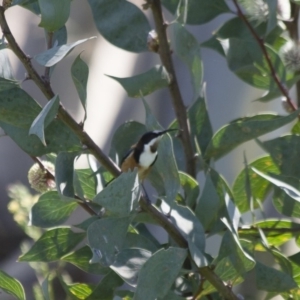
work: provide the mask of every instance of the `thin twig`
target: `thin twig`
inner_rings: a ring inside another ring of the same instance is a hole
[[[31,156],[31,157],[39,166],[46,174],[47,179],[52,180],[54,183],[55,181],[55,175],[48,169],[47,168],[39,158],[34,156]],[[97,214],[89,205],[85,199],[82,199],[76,195],[74,195],[74,198],[78,200],[77,202],[85,211],[91,215],[97,215]]]
[[[188,174],[195,178],[196,176],[196,168],[195,157],[190,136],[188,124],[187,114],[186,110],[179,87],[177,79],[172,60],[171,53],[166,32],[166,25],[164,22],[160,0],[151,0],[148,4],[151,8],[153,14],[156,30],[158,36],[159,42],[159,52],[160,58],[169,75],[170,75],[171,81],[169,85],[169,89],[175,112],[179,125],[182,130],[180,137],[182,142],[185,155],[186,165],[186,170]]]
[[[299,30],[298,26],[299,14],[299,5],[295,5],[297,4],[291,2],[291,17],[292,17],[291,21],[286,21],[285,23],[290,36],[294,43],[298,45],[299,43]],[[298,109],[300,106],[300,81],[298,80],[296,84],[297,96],[297,103]]]
[[[47,49],[48,49],[52,48],[53,36],[53,32],[50,32],[46,31],[47,39]],[[45,71],[44,78],[46,82],[50,82],[50,69],[52,68],[48,67],[45,67]]]
[[[271,75],[275,82],[278,88],[286,99],[287,104],[290,106],[293,111],[297,110],[296,106],[295,105],[290,97],[287,87],[282,83],[278,75],[269,55],[263,39],[257,34],[255,30],[242,11],[237,1],[238,0],[233,0],[233,2],[237,10],[238,15],[243,21],[248,28],[260,47],[265,58],[268,66],[270,70]]]

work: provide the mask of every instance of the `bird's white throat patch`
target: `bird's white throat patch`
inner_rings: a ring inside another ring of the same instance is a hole
[[[151,166],[151,165],[155,160],[157,155],[157,151],[153,153],[150,148],[154,143],[156,140],[152,141],[148,144],[144,145],[144,150],[141,154],[140,156],[140,160],[139,162],[140,166],[147,168],[147,167]]]

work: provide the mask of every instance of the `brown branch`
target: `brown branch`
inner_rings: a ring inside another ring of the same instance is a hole
[[[237,1],[238,0],[233,0],[233,2],[237,10],[238,15],[243,21],[257,42],[262,51],[263,55],[265,58],[268,66],[270,70],[271,75],[275,82],[278,88],[286,99],[287,103],[291,108],[294,111],[298,109],[295,106],[295,105],[290,97],[287,87],[282,83],[277,73],[269,55],[263,39],[257,34],[255,30],[242,11]]]
[[[287,29],[291,38],[295,43],[295,44],[299,44],[299,30],[298,26],[299,14],[299,6],[294,3],[291,2],[291,14],[292,18],[291,21],[286,21],[285,24],[287,27]],[[300,80],[298,80],[296,84],[297,96],[297,103],[298,109],[300,106]]]
[[[52,48],[53,38],[53,32],[50,32],[46,31],[47,45],[47,49],[48,49]],[[46,82],[50,82],[50,69],[51,69],[50,67],[46,67],[45,70],[44,79]]]
[[[196,166],[194,153],[190,136],[188,124],[187,114],[179,87],[174,68],[171,55],[171,51],[169,45],[166,32],[166,26],[164,22],[160,0],[150,0],[148,4],[151,7],[154,19],[156,30],[158,36],[159,44],[159,52],[160,58],[169,75],[170,75],[171,81],[169,85],[169,90],[171,95],[172,101],[176,116],[179,125],[182,130],[180,137],[182,142],[185,155],[186,165],[186,170],[188,174],[195,178],[196,176]]]

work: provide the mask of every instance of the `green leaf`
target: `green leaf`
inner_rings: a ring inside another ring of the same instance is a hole
[[[229,9],[224,0],[200,0],[202,1],[196,0],[188,0],[187,17],[187,24],[203,24],[209,22],[220,14],[230,12]],[[175,13],[178,6],[180,0],[162,0],[162,4],[172,13]]]
[[[85,121],[87,116],[86,113],[86,109],[87,89],[87,84],[89,73],[89,69],[87,64],[82,60],[80,56],[82,54],[79,54],[73,63],[71,69],[72,78],[78,94],[82,105],[85,112],[84,121]]]
[[[247,117],[236,120],[218,130],[214,135],[206,150],[205,155],[206,158],[212,158],[217,159],[223,156],[239,145],[247,141],[269,132],[281,127],[286,124],[292,121],[298,116],[299,112],[297,111],[287,116],[281,116],[270,114],[262,114],[251,117]]]
[[[288,176],[298,178],[300,177],[300,170],[297,164],[299,157],[298,150],[300,146],[300,136],[296,135],[287,135],[277,138],[264,142],[259,142],[260,146],[265,150],[269,152],[274,162],[279,168],[281,175]]]
[[[110,273],[106,275],[96,287],[93,291],[92,294],[85,300],[106,300],[113,299],[114,293],[117,287],[121,286],[123,283],[123,281],[115,272],[111,271]]]
[[[277,25],[277,8],[278,4],[277,1],[271,0],[267,0],[268,10],[269,11],[268,15],[268,19],[266,35],[268,35]]]
[[[140,186],[137,174],[137,169],[136,171],[123,173],[114,180],[96,196],[92,201],[104,207],[111,213],[116,215],[123,216],[129,215],[131,211],[132,211],[137,207],[138,201],[140,194]]]
[[[19,261],[34,262],[49,262],[53,261],[58,260],[69,252],[85,237],[85,233],[75,233],[69,228],[56,228],[45,232],[35,243],[28,252],[24,254],[19,257]]]
[[[17,280],[6,273],[0,270],[0,289],[9,294],[14,296],[15,297],[19,300],[24,300],[26,299],[24,289],[21,283]]]
[[[202,47],[203,47],[211,49],[215,51],[220,54],[220,55],[224,57],[225,55],[225,53],[223,47],[221,45],[220,41],[214,36],[212,36],[212,37],[199,45]]]
[[[84,198],[89,199],[93,199],[96,195],[96,191],[97,185],[95,176],[93,176],[93,171],[90,169],[76,169],[75,171],[77,175],[79,181],[83,192],[84,194]]]
[[[38,2],[38,0],[13,0],[12,3],[12,5],[19,5],[29,10],[35,14],[38,15],[40,14],[40,10]]]
[[[228,267],[233,267],[236,271],[238,275],[244,277],[248,271],[254,268],[255,262],[253,258],[248,254],[244,251],[237,237],[228,230],[223,237],[218,256],[213,263],[216,265],[222,260],[225,259],[228,264]],[[231,278],[232,282],[234,282],[236,278]]]
[[[27,154],[34,156],[41,156],[48,153],[70,150],[80,150],[81,148],[79,139],[61,120],[54,119],[45,130],[46,142],[47,146],[46,148],[36,136],[28,136],[29,129],[36,116],[40,113],[41,109],[37,102],[30,97],[26,92],[16,86],[14,81],[3,79],[0,82],[0,126]]]
[[[254,161],[248,165],[248,171],[250,182],[251,192],[253,199],[254,208],[258,208],[260,205],[260,203],[263,203],[268,193],[271,186],[269,181],[262,178],[255,173],[252,168],[258,169],[266,173],[279,173],[278,167],[275,165],[270,156],[264,156]],[[242,213],[246,212],[250,209],[249,202],[245,191],[246,175],[246,169],[244,169],[237,177],[234,182],[232,190],[234,195],[234,199],[235,203],[239,209]]]
[[[243,228],[239,230],[240,238],[244,238],[252,241],[256,241],[260,240],[260,235],[257,228],[260,228],[263,232],[267,239],[268,245],[276,247],[280,246],[293,238],[298,236],[300,232],[300,224],[295,223],[288,220],[266,219],[268,220],[260,221],[256,222],[251,228]]]
[[[192,211],[186,206],[174,205],[171,207],[164,201],[161,206],[162,211],[165,215],[169,214],[169,218],[173,224],[177,224],[178,229],[188,242],[189,249],[192,257],[197,266],[200,267],[207,266],[208,262],[204,254],[205,252],[205,234],[204,229],[202,225]],[[193,226],[190,225],[193,224]]]
[[[126,236],[126,239],[124,243],[124,249],[129,248],[138,248],[147,250],[151,252],[153,252],[157,251],[157,246],[141,232],[140,232],[139,228],[137,228],[139,232],[140,233],[134,233],[128,232]]]
[[[300,202],[300,193],[297,189],[283,181],[273,177],[265,174],[254,168],[251,169],[260,176],[272,183],[274,185],[281,189],[290,197],[299,202]],[[280,178],[284,178],[283,176],[277,175],[276,177]]]
[[[89,37],[91,38],[82,39],[70,44],[66,44],[57,46],[55,46],[41,53],[34,56],[34,59],[41,65],[46,67],[50,67],[56,64],[60,61],[73,50],[76,46],[81,44],[91,39],[93,39],[96,37]]]
[[[255,267],[256,275],[256,284],[258,289],[267,291],[272,292],[282,292],[297,288],[297,284],[296,284],[291,276],[287,274],[273,268],[271,268],[265,265],[258,262],[257,262]]]
[[[48,146],[46,145],[44,129],[45,128],[52,122],[56,115],[59,107],[60,103],[59,97],[56,95],[50,100],[49,101],[35,119],[32,124],[29,131],[29,135],[36,135],[41,141],[44,146]]]
[[[134,76],[125,78],[120,78],[108,75],[107,76],[119,82],[126,91],[129,97],[138,98],[142,95],[145,96],[152,93],[157,90],[168,86],[171,80],[168,73],[164,67],[160,65],[156,65],[155,67],[144,73]]]
[[[206,100],[205,89],[203,89],[204,97],[199,97],[191,106],[188,111],[188,115],[191,129],[191,134],[194,139],[196,139],[202,153],[204,154],[211,140],[213,135],[213,131],[207,109]]]
[[[177,194],[177,193],[180,186],[180,182],[176,163],[173,151],[172,139],[168,136],[170,135],[165,133],[159,143],[158,152],[158,156],[156,161],[149,176],[149,179],[151,183],[157,190],[161,195],[163,189],[166,196],[165,200],[171,207]],[[148,105],[144,99],[142,99],[143,101],[146,113],[146,125],[149,130],[153,130],[155,129],[162,130],[162,128],[153,115]]]
[[[74,284],[66,285],[66,287],[68,290],[68,292],[67,293],[72,297],[76,296],[75,297],[74,299],[86,299],[92,294],[93,290],[95,287],[94,285],[82,283],[72,283]]]
[[[100,216],[92,216],[86,219],[82,222],[80,224],[74,225],[73,226],[81,229],[85,231],[87,231],[88,227],[95,221],[99,220]]]
[[[205,230],[211,231],[217,222],[220,218],[220,209],[223,205],[223,204],[218,194],[214,184],[211,178],[210,174],[207,174],[205,183],[203,191],[201,196],[197,204],[195,211],[196,216],[201,222]]]
[[[78,154],[78,152],[60,152],[57,157],[56,159],[55,166],[55,177],[57,190],[62,199],[74,198],[73,173],[74,175],[74,160],[75,158]]]
[[[0,77],[0,92],[5,91],[16,88],[20,88],[20,86],[19,82],[15,80],[7,79]]]
[[[43,295],[45,299],[46,300],[51,300],[49,292],[49,284],[51,280],[50,278],[50,274],[48,274],[46,278],[44,280],[41,285]]]
[[[164,249],[158,251],[150,258],[146,262],[141,269],[139,273],[137,287],[134,297],[134,300],[142,299],[145,300],[152,300],[158,297],[163,297],[167,294],[178,274],[187,255],[187,250],[179,248],[173,248],[171,247],[166,250]]]
[[[109,218],[101,219],[92,223],[89,227],[87,233],[88,241],[89,245],[93,251],[92,263],[99,262],[106,266],[111,265],[115,260],[117,255],[122,249],[126,236],[127,231],[132,217],[111,217]]]
[[[41,21],[39,25],[39,26],[44,28],[50,32],[53,32],[59,29],[63,26],[64,26],[69,17],[70,13],[70,9],[71,1],[69,0],[50,0],[52,1],[44,0],[38,0],[39,5],[41,14]]]
[[[192,81],[193,91],[194,95],[194,99],[198,98],[202,86],[203,76],[203,68],[201,58],[200,46],[198,42],[194,36],[182,25],[178,23],[174,23],[171,27],[173,37],[172,40],[172,48],[177,56],[186,64],[189,70]]]
[[[40,197],[37,203],[35,203],[31,210],[31,225],[40,227],[45,228],[60,225],[66,221],[72,213],[77,207],[77,203],[73,201],[71,202],[62,201],[56,191],[50,191],[40,196]]]
[[[117,255],[114,263],[109,267],[114,271],[128,284],[134,287],[136,287],[138,279],[138,274],[140,270],[147,260],[151,257],[152,253],[146,250],[142,249],[124,249]]]
[[[180,183],[183,189],[184,193],[184,197],[186,205],[190,207],[192,209],[194,208],[197,202],[197,199],[199,195],[200,191],[199,185],[197,181],[194,178],[187,174],[183,172],[179,172]]]
[[[118,47],[128,51],[137,52],[147,51],[147,34],[152,30],[145,15],[137,6],[129,2],[121,0],[88,0],[90,5],[96,27],[103,37],[107,39],[109,42]]]
[[[70,263],[74,265],[80,269],[88,273],[98,275],[104,275],[111,271],[110,270],[109,268],[104,266],[99,263],[91,264],[90,261],[93,255],[92,251],[91,250],[88,246],[85,246],[81,248],[62,257],[61,260]]]

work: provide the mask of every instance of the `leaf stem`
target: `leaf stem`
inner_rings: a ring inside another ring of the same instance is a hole
[[[287,87],[282,83],[279,77],[268,53],[263,39],[258,35],[253,27],[246,17],[243,13],[237,1],[238,0],[233,0],[233,2],[237,10],[238,15],[243,21],[257,42],[262,51],[263,55],[265,58],[267,63],[270,70],[271,75],[275,82],[278,88],[286,99],[287,103],[291,108],[293,111],[297,110],[296,106],[295,105],[290,97]]]
[[[148,3],[151,8],[159,41],[159,52],[160,58],[163,64],[170,76],[171,80],[169,85],[169,89],[171,96],[173,105],[178,123],[182,132],[180,136],[182,142],[185,155],[186,165],[186,169],[188,174],[195,178],[196,176],[196,168],[195,157],[190,136],[186,109],[183,100],[179,87],[175,71],[172,60],[170,48],[166,32],[166,25],[163,18],[162,9],[160,0],[153,0]]]

